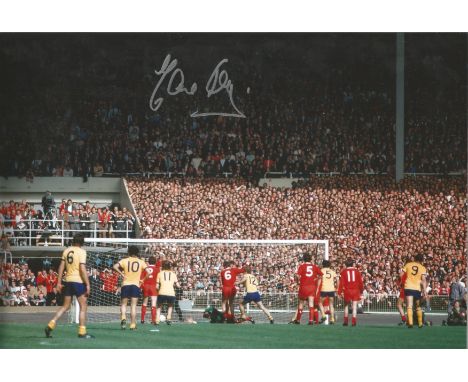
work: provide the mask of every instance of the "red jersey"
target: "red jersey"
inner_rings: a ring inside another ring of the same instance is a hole
[[[299,287],[310,286],[317,286],[317,282],[323,275],[320,268],[314,264],[308,262],[300,265],[297,271],[297,275],[299,276]]]
[[[105,275],[103,279],[103,290],[107,292],[114,292],[117,290],[117,286],[119,278],[118,274],[113,272],[113,273]]]
[[[41,272],[39,272],[37,277],[36,280],[37,286],[46,286],[47,284],[47,275],[43,275],[43,273]]]
[[[49,293],[53,292],[53,288],[56,287],[58,279],[56,275],[50,275],[50,273],[47,277],[46,281],[46,285],[47,293]]]
[[[342,293],[343,291],[350,290],[356,290],[362,293],[364,289],[361,273],[354,267],[349,267],[342,270],[340,274],[340,278],[339,289],[338,293]]]
[[[401,289],[404,289],[404,287],[407,277],[406,273],[404,273],[400,278],[400,285]]]
[[[234,287],[236,280],[237,275],[245,272],[246,271],[242,268],[233,268],[229,267],[227,268],[222,270],[221,273],[221,278],[223,287],[227,287],[230,288]]]
[[[148,265],[148,267],[141,273],[141,277],[142,281],[146,277],[147,277],[143,284],[142,283],[142,287],[155,287],[158,274],[160,272],[161,268],[161,263],[159,260],[156,264],[152,265]]]

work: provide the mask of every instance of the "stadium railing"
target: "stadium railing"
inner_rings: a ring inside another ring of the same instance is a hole
[[[370,296],[363,298],[359,304],[360,312],[363,313],[398,314],[397,305],[398,295],[388,295],[386,296]],[[262,299],[265,306],[273,312],[288,312],[293,313],[298,305],[297,293],[267,292],[269,293],[262,293]],[[220,308],[222,299],[221,292],[207,292],[199,290],[200,291],[185,292],[184,298],[193,301],[193,310],[204,309],[211,305]],[[446,314],[449,300],[447,295],[435,295],[430,297],[430,301],[427,306],[424,302],[422,308],[433,313],[441,313]],[[335,299],[335,309],[339,312],[344,310],[344,303],[343,298],[339,297]],[[237,296],[236,303],[238,303],[242,300],[241,296]],[[254,308],[249,310],[257,311]]]
[[[264,173],[264,178],[301,178],[306,178],[311,175],[320,176],[337,176],[344,174],[340,172],[319,172],[307,173],[287,172],[289,173],[281,172],[276,172],[270,171]],[[463,175],[463,172],[450,172],[446,174],[440,173],[423,173],[405,172],[404,175],[407,176],[440,176],[444,175],[453,176],[459,176]],[[387,172],[364,173],[366,172],[349,172],[345,175],[360,175],[373,176],[388,175]]]
[[[106,235],[110,232],[119,237],[128,239],[132,237],[132,229],[129,229],[129,220],[118,220],[117,223],[125,223],[125,229],[100,229],[99,222],[87,220],[82,220],[74,222],[66,222],[61,219],[28,219],[22,221],[14,228],[12,228],[13,235],[10,235],[8,230],[3,232],[9,236],[9,243],[13,246],[54,246],[64,246],[69,244],[68,241],[77,233],[82,233],[86,236],[96,239],[100,234],[105,233]],[[69,224],[89,224],[88,229],[77,229],[65,228],[65,223]],[[11,219],[5,219],[5,222],[10,223],[15,221]],[[23,223],[23,228],[18,227]],[[91,245],[96,246],[96,241]],[[44,227],[39,226],[46,223]]]
[[[2,250],[4,251],[0,251],[3,253],[3,257],[2,257],[5,264],[8,263],[13,263],[13,259],[12,254],[11,252],[7,250]]]
[[[305,173],[301,172],[292,172],[268,171],[263,174],[263,178],[290,178],[288,179],[298,178],[302,179],[310,177],[311,175],[318,176],[328,176],[351,175],[356,175],[377,176],[388,175],[388,172],[375,172],[371,173],[361,172],[348,172],[345,174],[341,172],[309,172]],[[185,172],[131,172],[129,173],[103,173],[102,177],[133,177],[156,178],[166,178],[185,177],[187,176]],[[459,176],[464,175],[464,171],[454,171],[446,173],[428,173],[406,172],[403,174],[406,176]],[[220,172],[211,178],[218,178],[222,177],[227,178],[234,176],[232,172]],[[210,178],[210,177],[211,176],[204,176]]]

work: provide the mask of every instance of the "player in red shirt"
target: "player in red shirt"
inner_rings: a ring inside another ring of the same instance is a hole
[[[364,288],[361,274],[358,269],[354,267],[354,259],[348,258],[345,263],[346,268],[341,271],[338,290],[338,295],[344,295],[344,300],[345,304],[344,309],[344,321],[343,326],[348,326],[348,305],[352,302],[352,326],[356,326],[357,322],[356,315],[357,317],[357,303],[360,301]]]
[[[222,307],[223,315],[226,321],[232,323],[234,322],[234,299],[236,295],[237,291],[235,284],[237,276],[238,275],[245,272],[244,268],[239,268],[233,267],[233,261],[225,261],[223,265],[224,269],[222,270],[220,275],[222,283]]]
[[[303,257],[303,264],[300,265],[296,274],[296,279],[299,283],[299,287],[298,298],[299,302],[295,317],[290,323],[299,324],[302,316],[303,311],[304,301],[308,301],[309,311],[309,325],[313,325],[313,321],[315,313],[314,301],[317,295],[317,290],[320,290],[322,273],[319,267],[311,262],[312,257],[309,253],[305,253]]]
[[[146,312],[147,308],[148,298],[151,297],[151,312],[152,324],[156,325],[156,307],[158,292],[156,288],[156,282],[158,274],[161,269],[161,258],[157,262],[155,257],[153,256],[148,259],[148,266],[141,274],[141,281],[140,281],[143,298],[141,312],[141,323],[144,324]]]
[[[404,287],[406,279],[407,277],[405,272],[400,278],[400,291],[399,296],[397,302],[397,308],[399,312],[401,317],[401,321],[398,325],[405,325],[406,323],[406,316],[404,312],[403,305],[405,301],[405,294]]]

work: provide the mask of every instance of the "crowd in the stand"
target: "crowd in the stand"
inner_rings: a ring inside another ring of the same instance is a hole
[[[345,257],[354,257],[363,273],[368,291],[377,294],[396,293],[399,289],[398,276],[404,262],[415,254],[421,252],[425,254],[431,288],[437,293],[445,293],[453,278],[459,278],[466,273],[466,223],[467,201],[464,191],[465,180],[461,177],[443,178],[420,177],[408,178],[398,185],[391,177],[341,176],[337,177],[314,177],[287,190],[268,187],[255,187],[243,180],[204,180],[192,179],[171,180],[129,179],[128,184],[144,236],[150,238],[296,239],[328,239],[330,243],[330,257],[337,271],[343,266]],[[230,252],[232,259],[240,261],[250,256],[267,290],[294,290],[293,275],[300,256],[294,253],[295,247],[263,250],[258,248]],[[188,289],[219,290],[218,272],[227,249],[211,248],[202,254],[200,249],[174,249],[173,259],[179,263],[179,272]]]
[[[10,245],[30,245],[27,237],[31,236],[33,245],[42,240],[46,229],[52,234],[56,232],[61,233],[63,228],[66,239],[64,244],[67,244],[75,231],[81,231],[86,237],[117,238],[129,236],[134,238],[135,218],[127,208],[115,205],[99,207],[87,201],[83,203],[75,202],[70,199],[62,199],[60,204],[51,208],[37,207],[32,203],[21,201],[0,202],[0,236],[2,240],[1,251],[9,250]]]
[[[50,269],[48,271],[42,270],[35,275],[23,258],[17,263],[3,263],[1,268],[0,287],[0,304],[4,306],[47,306],[60,304],[60,296],[56,288],[57,282],[57,273]]]
[[[358,84],[348,85],[337,70],[330,75],[337,78],[319,81],[314,78],[299,79],[308,86],[303,95],[290,94],[285,90],[278,96],[253,93],[241,96],[237,105],[248,118],[207,117],[190,118],[183,100],[179,102],[166,102],[156,113],[148,108],[135,108],[123,102],[111,101],[84,101],[77,105],[63,105],[63,110],[47,125],[56,126],[56,130],[46,131],[32,140],[30,153],[12,159],[10,174],[25,176],[32,181],[35,176],[100,176],[104,174],[147,173],[182,173],[190,177],[219,177],[228,173],[232,176],[255,179],[268,172],[278,172],[284,175],[307,176],[316,172],[363,173],[368,174],[393,173],[395,158],[395,105],[394,96],[380,87],[363,88]],[[450,110],[441,104],[430,116],[416,110],[408,114],[405,136],[405,171],[410,172],[432,172],[445,173],[464,170],[466,163],[466,143],[465,114]],[[47,134],[53,134],[53,141]]]
[[[63,297],[57,290],[58,276],[50,262],[44,266],[35,274],[30,268],[27,261],[22,257],[19,261],[2,263],[0,271],[0,305],[5,306],[47,306],[60,305]],[[116,303],[118,299],[116,296],[120,291],[119,275],[104,265],[99,272],[96,267],[88,269],[88,275],[91,285],[91,293],[89,297],[89,303],[92,305],[110,303]]]

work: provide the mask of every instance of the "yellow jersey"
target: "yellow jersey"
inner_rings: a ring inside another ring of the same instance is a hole
[[[331,269],[331,268],[326,267],[321,269],[322,273],[323,273],[321,291],[326,292],[334,292],[335,290],[335,280],[337,276],[336,272]]]
[[[257,279],[254,275],[250,274],[244,274],[243,278],[241,282],[242,283],[244,284],[246,289],[246,293],[253,293],[258,292],[258,288],[259,283]]]
[[[136,257],[129,257],[121,260],[118,263],[124,274],[124,278],[122,286],[130,285],[134,285],[138,287],[140,286],[140,277],[143,270],[147,268],[146,263],[142,260]]]
[[[176,274],[172,271],[166,270],[162,271],[160,271],[157,278],[157,283],[159,286],[159,295],[171,296],[175,296],[174,284],[178,282]]]
[[[404,289],[407,289],[421,291],[421,284],[422,276],[427,274],[426,268],[421,264],[417,262],[409,262],[404,266],[403,270],[406,274],[407,277],[405,282]]]
[[[79,247],[72,246],[64,250],[62,255],[62,259],[65,263],[65,269],[66,273],[65,280],[66,282],[70,282],[85,283],[80,274],[80,264],[86,264],[86,258],[87,256],[86,251]]]

